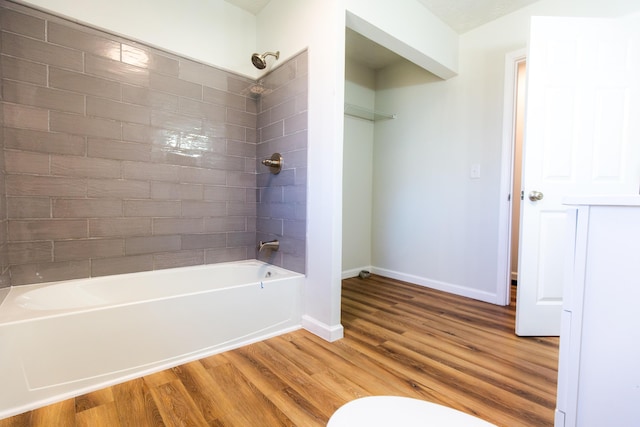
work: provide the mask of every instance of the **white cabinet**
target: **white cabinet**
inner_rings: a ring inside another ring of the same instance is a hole
[[[570,205],[568,247],[570,255],[567,269],[561,331],[558,379],[558,395],[555,422],[556,427],[640,426],[640,196],[621,197],[578,197],[566,199],[564,203]]]

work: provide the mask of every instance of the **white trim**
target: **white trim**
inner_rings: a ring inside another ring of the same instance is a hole
[[[344,337],[344,327],[340,324],[330,326],[308,315],[302,315],[302,327],[306,330],[329,342],[333,342]]]
[[[478,300],[494,304],[498,304],[498,296],[499,295],[475,289],[431,279],[381,268],[373,267],[372,269],[372,273],[386,277],[407,282],[418,285],[446,292],[453,294]]]
[[[503,127],[502,157],[501,164],[499,221],[498,232],[498,254],[496,304],[509,305],[510,301],[510,286],[512,274],[510,270],[511,255],[510,251],[511,241],[511,222],[512,204],[508,194],[511,194],[511,198],[521,196],[513,193],[513,145],[515,130],[516,96],[517,71],[519,63],[526,59],[527,49],[521,49],[505,55]]]

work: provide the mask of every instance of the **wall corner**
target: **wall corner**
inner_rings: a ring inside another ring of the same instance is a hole
[[[308,315],[302,315],[302,327],[306,330],[329,342],[333,342],[343,338],[344,336],[344,329],[341,324],[333,325],[328,325]]]

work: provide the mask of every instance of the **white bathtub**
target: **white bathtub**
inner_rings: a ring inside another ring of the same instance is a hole
[[[301,296],[304,276],[257,261],[245,261],[25,286],[12,287],[0,305],[0,419],[90,391],[301,328]]]

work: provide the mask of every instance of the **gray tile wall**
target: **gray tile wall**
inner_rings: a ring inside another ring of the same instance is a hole
[[[257,83],[244,77],[69,22],[47,14],[0,0],[3,137],[5,195],[0,194],[6,218],[0,217],[6,233],[0,233],[0,254],[5,253],[1,266],[9,265],[13,285],[133,272],[254,258],[257,238],[275,232],[286,243],[274,262],[304,272],[306,129],[306,54],[298,57],[264,78],[273,89],[269,96],[256,97],[250,89]],[[256,171],[256,150],[262,150],[282,150],[288,168],[274,180]],[[281,194],[279,199],[270,193],[274,185]]]
[[[4,138],[1,132],[0,134],[0,288],[5,288],[10,286],[10,280],[8,256],[7,235],[7,215],[5,191],[5,181]],[[0,128],[2,128],[4,123],[3,118],[3,112],[0,108]],[[0,82],[2,79],[2,59],[0,56]],[[2,35],[0,32],[0,46],[2,43]],[[0,304],[2,301],[2,295],[0,292]],[[0,92],[0,103],[2,100],[2,95]],[[0,21],[0,30],[2,24]]]
[[[260,258],[294,271],[305,272],[306,210],[307,133],[307,90],[308,68],[307,53],[304,52],[266,76],[257,86],[263,93],[258,102],[258,112],[257,181],[258,185],[257,236],[259,240],[269,240],[278,239],[280,243],[280,251],[259,253]],[[284,165],[282,171],[276,175],[269,173],[269,169],[261,164],[262,159],[270,158],[274,152],[279,152],[283,157]]]

